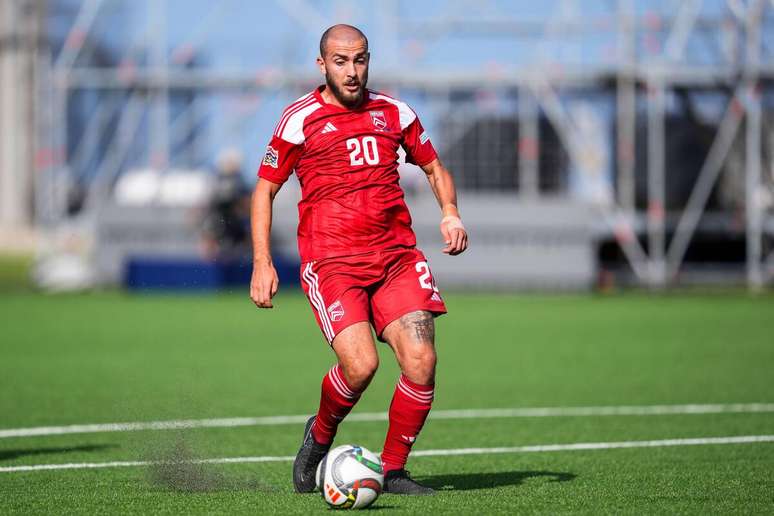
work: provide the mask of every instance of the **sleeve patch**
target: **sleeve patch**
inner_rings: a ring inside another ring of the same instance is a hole
[[[278,150],[274,149],[270,144],[267,148],[266,153],[262,161],[262,164],[276,169],[278,168],[279,154]]]
[[[420,136],[420,140],[421,144],[425,144],[430,139],[426,132],[427,131],[423,131]]]

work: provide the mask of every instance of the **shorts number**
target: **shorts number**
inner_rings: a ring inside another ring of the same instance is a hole
[[[420,288],[432,290],[435,292],[439,292],[439,291],[432,278],[427,262],[421,261],[416,264],[415,268],[418,273],[420,273],[419,280]]]
[[[379,161],[379,157],[376,138],[372,136],[367,136],[362,138],[362,145],[360,140],[356,138],[351,138],[345,141],[347,148],[350,152],[350,163],[352,166],[363,165],[364,162],[370,165],[376,165]]]

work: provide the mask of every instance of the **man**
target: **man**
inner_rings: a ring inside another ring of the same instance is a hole
[[[247,226],[247,219],[249,211],[249,189],[241,174],[242,164],[242,155],[237,149],[225,148],[217,157],[213,192],[203,224],[202,245],[202,254],[205,259],[233,263],[248,259],[249,253],[249,232]]]
[[[254,266],[249,295],[259,308],[272,308],[272,299],[279,285],[271,259],[269,243],[273,198],[294,169],[302,188],[298,232],[302,284],[322,332],[339,361],[324,377],[318,413],[306,423],[302,443],[293,466],[293,483],[297,492],[312,492],[316,467],[332,444],[339,422],[348,414],[370,382],[379,364],[371,329],[392,348],[402,371],[389,409],[389,426],[382,454],[385,475],[384,492],[404,494],[430,494],[434,491],[413,481],[403,467],[432,405],[435,379],[434,317],[447,312],[424,256],[418,249],[397,173],[399,146],[404,146],[407,161],[419,165],[426,174],[442,211],[440,229],[446,243],[445,253],[456,256],[467,248],[467,235],[459,217],[453,180],[442,164],[415,113],[403,102],[367,89],[369,57],[367,38],[355,26],[337,25],[326,30],[321,39],[318,66],[327,83],[297,100],[283,112],[260,168],[252,202],[252,234],[254,246]]]

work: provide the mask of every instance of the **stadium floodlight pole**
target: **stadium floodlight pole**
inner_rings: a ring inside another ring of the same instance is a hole
[[[34,220],[37,225],[43,225],[47,223],[46,211],[48,203],[44,201],[43,193],[52,163],[52,147],[50,141],[51,129],[49,112],[50,72],[49,60],[46,52],[40,51],[36,59],[34,75],[37,79],[36,86],[33,119],[35,135],[34,148],[38,156],[46,156],[46,159],[37,159],[34,167],[32,195]]]
[[[151,167],[163,173],[168,169],[170,160],[170,142],[169,125],[170,121],[168,63],[167,48],[167,9],[166,2],[157,0],[148,0],[148,7],[149,25],[156,24],[155,36],[151,49],[151,66],[159,76],[160,81],[154,96],[150,127],[152,139],[151,143],[150,162]]]
[[[88,0],[81,4],[73,24],[67,34],[62,50],[53,63],[53,70],[52,77],[54,84],[53,106],[60,121],[55,134],[55,145],[59,165],[51,178],[54,194],[54,204],[56,213],[54,220],[65,217],[67,208],[66,201],[72,169],[68,167],[66,123],[70,88],[69,79],[73,65],[85,44],[104,0]]]
[[[539,194],[539,140],[538,111],[534,96],[529,88],[523,87],[518,89],[518,104],[519,140],[518,147],[519,151],[518,166],[518,182],[519,194],[528,198],[537,198]]]
[[[748,95],[748,105],[746,124],[746,175],[745,188],[746,226],[747,282],[750,289],[758,292],[763,287],[762,260],[763,216],[761,203],[761,101],[759,92],[756,85],[751,85]]]
[[[52,193],[52,203],[55,220],[65,219],[67,211],[67,199],[72,170],[68,166],[69,159],[67,149],[68,133],[66,123],[58,123],[53,132],[53,148],[56,155],[56,165],[52,171],[51,177]],[[67,73],[53,69],[51,78],[54,84],[51,99],[55,120],[67,120],[69,93],[69,89],[67,81]]]
[[[635,46],[637,37],[633,20],[633,0],[619,0],[618,7],[618,71],[616,85],[616,118],[617,195],[618,203],[624,211],[632,214],[636,211],[635,194],[635,149],[636,127],[636,80],[634,75],[636,56]]]
[[[691,0],[682,3],[665,43],[663,53],[651,67],[646,82],[648,95],[647,112],[647,149],[648,154],[646,219],[647,223],[649,266],[649,283],[652,288],[664,288],[668,280],[665,256],[666,248],[666,188],[665,109],[668,69],[672,69],[672,64],[682,61],[687,40],[695,25],[702,4],[701,0]]]
[[[647,110],[647,215],[648,250],[649,260],[649,283],[652,288],[663,288],[666,283],[665,250],[665,194],[666,190],[665,181],[666,166],[665,159],[665,84],[659,79],[651,79],[647,84],[648,97]]]
[[[613,213],[607,213],[603,215],[625,257],[639,281],[647,281],[649,276],[647,268],[648,258],[637,238],[633,227],[636,213],[635,170],[636,106],[636,82],[637,56],[636,49],[637,29],[634,11],[633,0],[619,0],[617,17],[618,25],[618,51],[616,89],[616,128],[618,193],[617,198],[618,208],[613,207]],[[616,216],[615,211],[620,211]]]
[[[38,134],[37,152],[47,158],[38,161],[33,179],[34,183],[34,200],[36,225],[49,227],[61,219],[61,214],[55,211],[57,207],[54,202],[55,188],[55,181],[59,158],[56,145],[57,129],[61,127],[61,123],[57,124],[56,114],[54,110],[54,98],[56,94],[56,87],[53,80],[53,58],[50,51],[40,57],[37,64],[38,89],[35,106],[35,115]]]
[[[760,20],[763,8],[763,2],[759,1],[749,6],[749,14],[747,22],[746,61],[747,90],[746,101],[746,130],[745,187],[747,278],[748,288],[757,292],[763,288],[762,260],[763,216],[761,197],[761,135],[762,131],[761,114],[761,96],[757,74],[760,57]]]

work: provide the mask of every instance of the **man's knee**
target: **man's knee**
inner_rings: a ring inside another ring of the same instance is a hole
[[[413,382],[423,385],[429,385],[435,382],[435,368],[438,360],[433,346],[429,344],[414,344],[403,346],[398,353],[398,358],[401,370],[406,377]]]
[[[357,392],[362,392],[367,387],[378,368],[379,362],[378,355],[374,353],[372,354],[365,354],[354,359],[343,362],[340,365],[346,380],[350,387]]]
[[[435,372],[437,363],[437,356],[433,346],[425,344],[416,344],[408,346],[400,360],[403,373],[413,382],[423,385],[434,383]]]
[[[351,389],[357,392],[362,392],[367,387],[376,371],[379,363],[378,356],[371,333],[371,326],[366,322],[361,322],[350,326],[341,331],[334,340],[333,344],[344,378]]]

